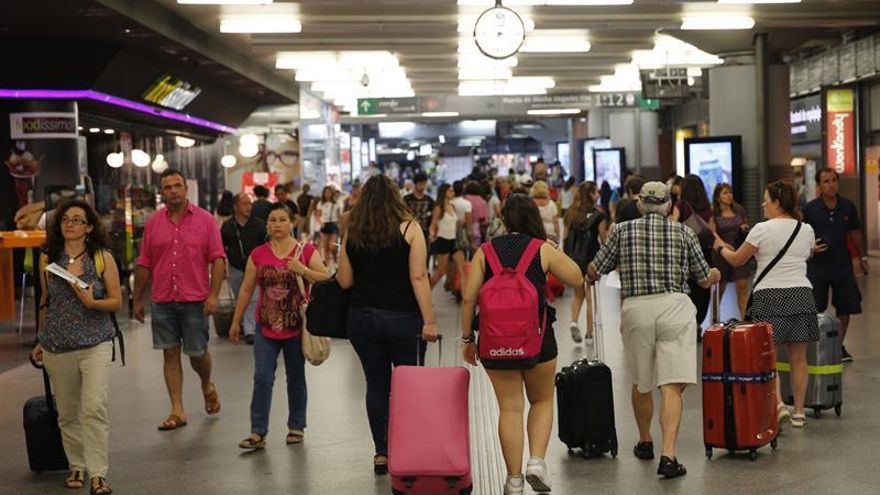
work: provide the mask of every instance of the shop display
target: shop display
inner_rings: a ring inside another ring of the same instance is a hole
[[[593,151],[597,149],[604,149],[611,148],[612,144],[610,138],[600,137],[602,138],[592,138],[584,140],[582,146],[582,156],[584,161],[583,180],[595,181],[595,169],[593,157]]]
[[[739,136],[725,136],[723,137],[691,138],[685,140],[685,167],[686,173],[698,175],[702,179],[709,198],[713,196],[714,190],[717,184],[724,183],[730,184],[734,189],[734,196],[739,198],[738,181],[741,157],[741,140]]]
[[[601,186],[604,182],[608,182],[609,186],[613,189],[619,189],[622,184],[621,178],[626,165],[625,160],[625,148],[610,148],[606,149],[593,149],[593,157],[595,173],[595,182]]]

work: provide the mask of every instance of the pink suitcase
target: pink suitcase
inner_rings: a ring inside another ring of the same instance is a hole
[[[399,366],[394,368],[392,375],[388,437],[389,461],[393,495],[431,494],[436,495],[469,495],[472,490],[472,478],[470,464],[468,405],[469,372],[464,367],[429,367]]]

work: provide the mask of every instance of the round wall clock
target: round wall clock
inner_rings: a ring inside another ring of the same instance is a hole
[[[517,53],[524,42],[525,34],[525,27],[521,17],[514,11],[499,4],[483,12],[476,21],[474,32],[474,38],[478,48],[486,56],[495,59],[505,59]]]

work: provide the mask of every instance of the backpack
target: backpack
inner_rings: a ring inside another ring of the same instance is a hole
[[[122,366],[126,366],[125,359],[125,351],[124,338],[118,323],[115,312],[110,312],[110,317],[114,330],[113,338],[112,361],[116,361],[116,345],[118,344]],[[96,274],[97,278],[101,279],[105,268],[103,256],[103,252],[100,250],[95,253],[93,258],[95,266]],[[45,278],[44,281],[47,292],[46,297],[48,303],[48,276],[45,271],[45,266],[48,265],[48,259],[45,254],[41,256],[41,266]]]
[[[491,242],[485,243],[482,248],[486,261],[492,269],[493,276],[481,288],[478,295],[480,336],[479,343],[479,354],[481,360],[494,362],[496,368],[528,369],[536,365],[540,354],[547,318],[546,309],[543,315],[543,321],[539,321],[539,295],[535,287],[526,276],[526,272],[533,259],[537,256],[544,241],[532,238],[515,268],[503,268]]]
[[[588,264],[596,254],[598,245],[594,230],[600,216],[596,211],[589,214],[584,223],[572,223],[566,236],[563,245],[563,251],[568,256],[581,268],[582,272],[586,271]]]

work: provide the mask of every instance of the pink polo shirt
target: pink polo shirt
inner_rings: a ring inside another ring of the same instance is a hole
[[[168,209],[164,208],[150,217],[146,224],[137,264],[150,270],[152,283],[151,298],[154,303],[175,302],[202,302],[210,295],[210,265],[215,259],[226,258],[218,226],[213,216],[205,210],[187,201],[186,211],[178,225],[171,221]]]

